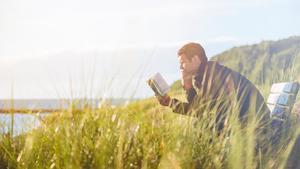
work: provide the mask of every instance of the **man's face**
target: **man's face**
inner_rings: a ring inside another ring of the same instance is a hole
[[[191,58],[192,59],[188,59],[188,57],[184,54],[183,54],[179,56],[178,57],[180,65],[180,68],[182,75],[190,76],[194,75],[197,71],[201,62],[198,56],[196,55]]]

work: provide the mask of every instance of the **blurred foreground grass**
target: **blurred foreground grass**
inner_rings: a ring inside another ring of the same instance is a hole
[[[244,168],[276,168],[283,167],[292,145],[294,139],[291,139],[295,133],[290,133],[288,138],[289,142],[283,141],[277,151],[263,157],[255,152],[255,148],[254,141],[256,137],[253,124],[249,125],[246,129],[241,129],[238,121],[232,120],[229,128],[224,130],[220,135],[210,129],[214,124],[214,119],[208,116],[199,120],[191,117],[179,115],[172,113],[170,109],[159,106],[154,98],[150,98],[142,101],[137,101],[126,106],[121,106],[113,108],[108,105],[105,105],[98,109],[93,109],[88,106],[82,110],[77,110],[71,107],[67,110],[49,115],[47,118],[43,119],[40,127],[26,134],[16,137],[11,137],[9,134],[1,135],[0,150],[0,160],[1,168],[38,168],[42,169],[47,168],[70,168],[74,169],[79,168],[156,168],[168,169],[175,168],[235,168],[239,169]]]

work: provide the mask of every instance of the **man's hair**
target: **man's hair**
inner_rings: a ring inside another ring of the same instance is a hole
[[[183,55],[181,54],[185,54],[186,55],[188,59],[192,59],[192,57],[196,55],[201,59],[199,60],[207,62],[207,57],[204,49],[200,44],[191,42],[192,43],[188,43],[181,47],[178,51],[178,56]]]

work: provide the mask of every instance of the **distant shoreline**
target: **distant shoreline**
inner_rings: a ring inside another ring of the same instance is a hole
[[[21,113],[25,114],[36,113],[48,113],[64,111],[68,109],[72,104],[75,104],[77,109],[82,109],[86,106],[90,107],[91,108],[96,108],[100,107],[104,104],[107,105],[116,106],[129,103],[133,101],[140,100],[136,98],[131,99],[121,98],[113,98],[111,99],[57,99],[18,99],[12,100],[6,99],[0,100],[0,113],[5,114],[12,113]]]

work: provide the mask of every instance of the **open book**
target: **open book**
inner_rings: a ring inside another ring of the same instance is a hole
[[[165,80],[161,75],[160,73],[157,73],[148,80],[147,81],[148,84],[152,89],[156,95],[163,96],[170,90],[170,87]]]

